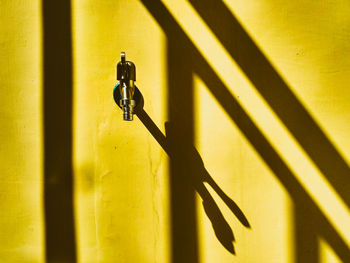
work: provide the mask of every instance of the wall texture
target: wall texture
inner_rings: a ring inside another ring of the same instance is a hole
[[[57,7],[49,9],[50,1],[2,0],[0,4],[0,207],[0,262],[269,262],[350,262],[350,138],[350,88],[350,2],[343,0],[301,1],[259,0],[191,1],[68,0],[56,2]],[[136,65],[138,86],[144,96],[144,107],[131,122],[122,121],[122,112],[113,101],[112,91],[116,81],[116,66],[122,50]]]

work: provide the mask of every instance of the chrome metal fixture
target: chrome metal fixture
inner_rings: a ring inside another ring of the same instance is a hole
[[[114,99],[117,104],[123,111],[123,119],[126,121],[132,121],[133,119],[134,110],[142,96],[141,95],[134,83],[136,80],[136,69],[134,63],[130,61],[126,61],[125,52],[121,52],[121,61],[117,65],[117,79],[120,82],[115,86],[114,91]]]

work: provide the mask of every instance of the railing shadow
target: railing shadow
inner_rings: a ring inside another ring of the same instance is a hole
[[[232,13],[230,12],[222,1],[204,0],[190,0],[190,2],[209,27],[255,87],[268,103],[324,175],[343,199],[346,204],[350,207],[350,168],[343,158],[336,149],[312,117],[268,60],[247,33]],[[220,20],[216,15],[220,13]]]
[[[141,1],[165,32],[169,42],[173,42],[182,53],[177,53],[177,58],[186,57],[187,61],[177,61],[174,65],[167,64],[171,67],[177,66],[182,70],[188,70],[197,74],[207,86],[209,90],[271,170],[289,193],[295,205],[295,244],[296,262],[304,262],[315,263],[319,262],[319,250],[317,236],[322,236],[344,262],[350,261],[350,252],[347,246],[329,222],[298,181],[295,176],[261,132],[204,59],[162,3],[146,0]],[[347,184],[348,166],[309,114],[274,69],[237,21],[222,3],[215,1],[204,1],[200,3],[191,1],[195,8],[200,8],[199,12],[230,53],[235,55],[234,58],[256,87],[262,94],[300,143],[313,160],[320,168],[348,204],[349,194],[341,183]],[[329,169],[331,164],[330,159],[337,165],[336,171],[342,174],[336,174]],[[323,153],[318,153],[313,147],[316,142],[322,146],[315,146],[317,150],[323,149]],[[192,68],[183,67],[189,61],[194,61],[188,66]],[[325,157],[329,158],[326,163],[320,163]],[[309,132],[316,137],[311,138],[308,134]],[[169,104],[173,98],[169,95]],[[239,45],[238,51],[233,51]],[[176,81],[181,83],[181,78]],[[178,104],[179,108],[184,104]],[[173,258],[173,262],[179,262]],[[306,125],[306,129],[301,125]]]
[[[43,92],[44,166],[44,202],[45,236],[45,257],[47,262],[76,262],[75,228],[74,224],[73,201],[73,178],[72,155],[72,63],[71,24],[71,5],[70,0],[54,1],[45,0],[42,2],[43,28]]]
[[[224,193],[222,189],[217,185],[206,169],[202,160],[198,152],[193,145],[186,149],[186,158],[190,164],[190,167],[185,167],[185,169],[190,169],[191,171],[188,178],[186,178],[186,182],[193,190],[197,191],[202,200],[204,209],[206,214],[210,220],[216,236],[220,242],[230,253],[235,254],[233,243],[235,241],[232,229],[225,219],[216,203],[203,183],[207,183],[218,195],[237,218],[245,227],[250,228],[250,225],[246,217],[236,203]],[[170,139],[172,135],[168,133],[174,131],[169,122],[165,123],[166,133],[165,137],[146,112],[142,109],[137,112],[138,117],[147,129],[171,159],[177,159],[179,142],[173,144]],[[184,255],[182,259],[185,262],[190,261],[188,255]],[[174,242],[179,242],[186,243],[183,239]],[[194,262],[194,258],[192,257],[190,262]]]

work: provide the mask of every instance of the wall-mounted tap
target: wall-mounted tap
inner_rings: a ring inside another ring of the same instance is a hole
[[[135,107],[138,105],[142,97],[141,94],[137,88],[134,83],[136,80],[136,69],[134,63],[130,61],[126,61],[125,56],[125,52],[121,52],[121,61],[117,65],[117,79],[120,82],[115,86],[114,91],[114,99],[117,104],[123,111],[123,119],[127,121],[132,121]]]

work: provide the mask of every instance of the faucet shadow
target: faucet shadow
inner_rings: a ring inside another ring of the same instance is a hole
[[[211,222],[214,231],[217,238],[220,242],[231,254],[235,254],[234,246],[233,243],[235,240],[233,232],[229,224],[225,219],[216,203],[204,184],[207,183],[214,190],[236,217],[242,225],[249,229],[251,227],[246,217],[242,211],[234,201],[224,193],[224,192],[216,183],[205,168],[202,158],[194,146],[189,146],[186,151],[186,157],[191,165],[192,166],[187,168],[191,170],[191,177],[187,178],[187,180],[193,189],[198,193],[202,200],[203,207],[206,214]],[[166,136],[162,133],[146,112],[142,108],[136,112],[139,119],[167,154],[171,158],[176,158],[177,153],[178,143],[173,145],[167,136],[172,136],[169,132],[174,131],[171,126],[172,124],[168,122],[165,122]]]
[[[201,55],[166,8],[162,3],[146,0],[141,1],[164,31],[169,41],[175,43],[177,48],[180,52],[172,56],[177,57],[177,67],[197,74],[207,86],[209,90],[231,119],[289,193],[293,201],[294,206],[295,252],[295,262],[304,262],[315,263],[319,262],[319,237],[323,238],[331,247],[342,261],[350,263],[350,252],[348,246],[331,225],[329,221],[314,202],[292,172],[232,94]],[[220,1],[193,1],[191,3],[231,55],[291,132],[348,205],[349,201],[349,168],[341,156],[306,110],[262,53],[237,20]],[[192,61],[189,66],[184,65],[180,58],[185,56],[188,61]],[[174,97],[169,96],[169,103]],[[182,262],[174,260],[172,262]]]

